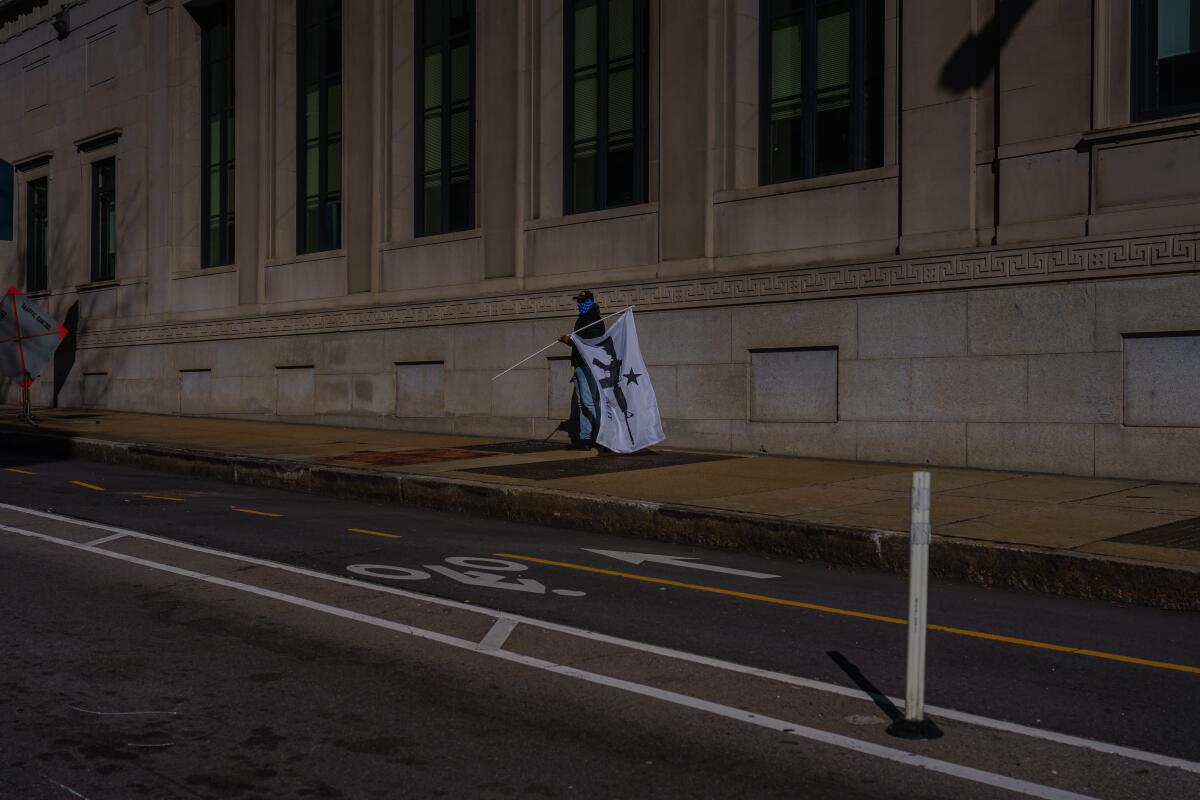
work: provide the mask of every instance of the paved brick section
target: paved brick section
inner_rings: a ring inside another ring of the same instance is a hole
[[[5,447],[209,475],[246,483],[349,496],[371,497],[432,508],[716,546],[751,549],[840,564],[903,571],[906,567],[910,483],[913,469],[930,469],[933,484],[934,574],[968,580],[1167,607],[1200,609],[1200,551],[1181,538],[1132,535],[1170,525],[1190,529],[1200,521],[1199,485],[752,455],[730,456],[661,449],[650,456],[612,456],[566,451],[561,443],[219,419],[71,410],[42,412],[37,429],[18,423],[9,409],[0,424]]]

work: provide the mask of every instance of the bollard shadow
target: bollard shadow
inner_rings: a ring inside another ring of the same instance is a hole
[[[827,655],[863,692],[867,694],[889,719],[888,733],[899,738],[914,740],[929,740],[941,738],[944,734],[934,721],[928,718],[912,721],[905,719],[904,714],[887,695],[880,690],[863,674],[859,668],[838,651],[827,651]]]
[[[903,714],[898,707],[863,674],[859,668],[838,651],[828,651],[827,654],[836,665],[865,693],[869,696],[876,705],[888,718],[891,723],[903,718]]]

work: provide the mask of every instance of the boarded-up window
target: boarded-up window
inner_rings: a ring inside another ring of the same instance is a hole
[[[836,422],[838,417],[837,364],[837,348],[773,349],[751,351],[751,419],[758,421],[819,422]]]
[[[396,364],[396,417],[440,417],[444,415],[444,362],[418,362]]]

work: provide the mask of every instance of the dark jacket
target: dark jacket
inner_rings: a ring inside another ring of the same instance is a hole
[[[601,312],[597,303],[593,303],[592,307],[585,313],[579,315],[574,325],[574,332],[582,338],[589,339],[595,338],[603,335],[605,331],[605,326],[601,319]],[[572,352],[571,363],[573,367],[584,366],[585,363],[574,346],[572,344]]]

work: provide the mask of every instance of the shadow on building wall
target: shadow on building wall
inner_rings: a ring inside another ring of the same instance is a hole
[[[959,45],[944,66],[940,78],[940,84],[943,88],[960,93],[972,88],[979,88],[993,71],[997,70],[1001,51],[1011,37],[1017,25],[1037,0],[996,0],[996,12],[978,33],[970,35]]]
[[[64,338],[55,352],[53,360],[53,396],[51,404],[51,408],[58,408],[60,394],[76,362],[77,329],[79,320],[79,304],[77,300],[69,308],[61,323],[67,330],[67,334]]]

